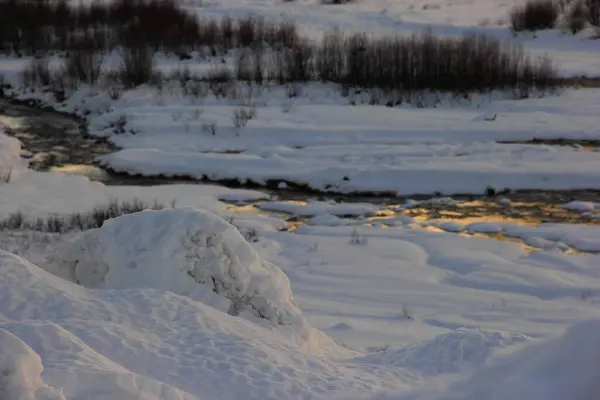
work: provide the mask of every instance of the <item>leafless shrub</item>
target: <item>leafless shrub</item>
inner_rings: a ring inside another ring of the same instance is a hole
[[[52,82],[53,75],[49,65],[49,59],[43,58],[41,59],[33,59],[24,69],[22,73],[23,82],[26,86],[33,87],[45,87],[49,86]]]
[[[68,52],[65,62],[65,73],[72,79],[84,83],[92,85],[96,84],[98,82],[101,75],[101,69],[103,58],[101,54],[92,49],[74,49]]]
[[[102,86],[104,90],[112,100],[118,100],[122,95],[125,89],[124,85],[121,82],[119,71],[106,71],[102,76]]]
[[[365,245],[369,242],[368,241],[367,237],[360,235],[360,234],[356,228],[351,232],[351,236],[350,243],[356,245]]]
[[[13,171],[12,168],[7,168],[9,169],[0,169],[0,183],[10,183],[12,176]]]
[[[581,292],[580,296],[583,301],[592,300],[595,298],[593,291],[590,289],[585,289]]]
[[[168,78],[170,80],[175,80],[179,82],[179,85],[184,95],[188,96],[192,96],[196,98],[204,98],[208,96],[209,90],[208,84],[199,76],[191,72],[188,67],[176,69]]]
[[[140,47],[134,47],[126,48],[122,57],[122,62],[119,73],[121,83],[127,88],[132,88],[150,82],[156,74],[154,67],[154,59],[153,53],[149,47],[142,46]]]
[[[213,70],[209,71],[203,80],[207,82],[209,88],[213,94],[217,98],[224,98],[228,97],[230,93],[234,88],[236,84],[235,80],[231,72],[228,68],[220,68],[218,67]]]
[[[174,0],[115,0],[84,5],[63,0],[31,2],[9,0],[0,2],[0,50],[19,54],[46,53],[50,51],[75,48],[93,51],[124,48],[123,65],[119,72],[122,86],[127,89],[156,79],[152,57],[157,50],[183,55],[207,48],[211,56],[223,55],[234,49],[239,50],[237,63],[233,72],[220,67],[202,79],[215,96],[221,98],[235,97],[236,86],[233,77],[249,82],[262,83],[266,80],[283,84],[302,83],[316,80],[341,84],[353,88],[392,90],[404,93],[405,99],[413,92],[430,90],[464,92],[527,87],[529,91],[547,88],[555,78],[554,71],[528,57],[517,47],[483,35],[469,35],[459,38],[438,37],[428,32],[410,37],[391,36],[374,38],[364,34],[345,35],[340,30],[329,33],[322,39],[315,41],[300,37],[293,22],[270,22],[258,16],[201,20]],[[514,29],[542,29],[553,25],[560,7],[549,0],[538,0],[514,12]],[[73,74],[89,82],[97,79],[96,58],[73,54],[68,63]],[[31,84],[49,83],[51,77],[30,67],[23,77]],[[206,87],[186,79],[185,90],[203,96]],[[599,0],[578,0],[586,3],[586,10],[600,9]],[[380,104],[392,104],[388,98],[381,98]],[[160,89],[162,80],[156,82]]]
[[[244,107],[236,108],[233,115],[232,119],[233,123],[236,128],[242,128],[246,126],[249,120],[255,118],[256,114],[256,109],[253,107],[248,108]]]
[[[66,100],[68,93],[73,90],[77,87],[79,82],[75,79],[72,79],[68,74],[64,67],[55,72],[52,76],[52,81],[50,87],[56,101],[60,103]]]
[[[0,221],[0,230],[26,230],[61,233],[79,230],[87,230],[101,227],[105,221],[124,215],[138,212],[149,209],[158,210],[167,208],[167,206],[156,201],[152,203],[148,203],[138,199],[120,202],[115,200],[103,206],[96,207],[92,211],[85,213],[75,213],[64,215],[58,215],[41,218],[29,219],[21,212],[12,213],[5,219]],[[171,207],[175,206],[175,202],[171,202]]]
[[[584,29],[586,24],[587,18],[587,10],[585,6],[583,1],[577,1],[569,8],[565,14],[564,21],[567,29],[573,34],[577,33]]]
[[[212,123],[204,123],[202,126],[202,131],[205,133],[211,134],[212,136],[216,136],[217,128],[217,124],[214,122],[210,122]]]
[[[410,309],[405,305],[403,305],[402,308],[402,317],[407,320],[413,320],[414,318]]]
[[[550,29],[554,28],[560,13],[559,5],[553,0],[528,0],[524,5],[515,7],[511,11],[509,16],[511,29],[516,32],[525,31],[532,31]]]
[[[253,228],[249,228],[251,229],[244,230],[243,235],[246,240],[247,241],[253,243],[258,242],[259,240],[259,238],[257,230]]]
[[[127,132],[126,128],[127,124],[127,119],[126,115],[120,115],[117,119],[110,124],[110,126],[115,134],[123,134]]]
[[[590,24],[596,27],[600,27],[600,0],[584,0],[587,12],[587,19]]]
[[[480,34],[471,34],[456,38],[439,37],[428,31],[408,37],[397,36],[372,38],[364,34],[354,34],[346,36],[337,30],[325,36],[306,62],[308,70],[313,69],[313,76],[320,80],[338,83],[347,88],[377,88],[389,93],[395,91],[407,98],[413,93],[428,91],[446,91],[460,93],[475,91],[485,92],[495,89],[506,89],[521,86],[542,90],[553,85],[557,76],[549,59],[529,58],[520,46],[513,43],[503,43],[494,38]],[[276,64],[273,68],[277,70],[280,66]]]
[[[321,0],[323,4],[338,5],[342,5],[347,4],[352,2],[354,0]]]
[[[4,98],[5,96],[5,92],[10,86],[7,81],[4,75],[2,74],[0,74],[0,98]]]
[[[291,98],[287,98],[283,100],[281,104],[281,110],[282,112],[287,114],[287,113],[291,112],[294,107],[295,104],[293,99]]]

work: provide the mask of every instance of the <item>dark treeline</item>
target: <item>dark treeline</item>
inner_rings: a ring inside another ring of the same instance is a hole
[[[99,50],[111,50],[118,46],[123,47],[150,46],[154,51],[183,52],[208,47],[214,56],[236,47],[248,47],[262,42],[274,47],[294,45],[297,38],[294,23],[269,23],[259,17],[251,17],[235,20],[226,16],[220,20],[202,20],[194,13],[180,7],[175,0],[116,0],[108,2],[97,0],[88,5],[74,5],[68,0],[0,0],[0,51],[10,51],[20,56],[67,49],[92,48]]]
[[[275,52],[263,52],[257,49],[242,52],[236,64],[237,79],[257,82],[266,79],[280,83],[318,81],[339,83],[351,87],[407,91],[435,90],[463,92],[513,88],[523,85],[544,89],[553,85],[557,77],[550,61],[544,58],[533,59],[527,56],[518,45],[506,44],[488,36],[475,34],[457,38],[438,37],[429,32],[414,35],[410,37],[394,36],[372,38],[364,34],[345,35],[339,31],[327,34],[319,44],[299,41],[296,46]]]
[[[97,207],[86,213],[75,213],[64,215],[57,215],[30,219],[20,212],[13,213],[4,219],[0,221],[0,231],[18,229],[52,233],[64,233],[72,231],[93,229],[102,227],[105,222],[110,219],[129,214],[140,212],[146,210],[160,210],[168,208],[168,206],[159,202],[147,203],[139,199],[134,199],[130,201],[112,201],[107,204]],[[174,200],[169,207],[173,208],[175,205]]]
[[[281,83],[321,81],[341,84],[347,87],[372,88],[407,93],[424,90],[462,92],[501,89],[546,89],[556,82],[555,72],[548,60],[528,57],[518,45],[504,43],[484,35],[468,35],[458,38],[439,37],[429,32],[406,37],[400,36],[371,37],[365,34],[345,34],[340,31],[330,32],[317,42],[299,36],[293,22],[271,23],[260,17],[205,19],[181,7],[173,0],[118,0],[73,6],[65,0],[0,0],[0,50],[18,55],[45,55],[66,50],[65,67],[61,73],[74,81],[93,84],[100,78],[102,57],[109,51],[120,48],[124,64],[119,75],[124,86],[131,87],[157,79],[153,69],[153,53],[158,52],[174,53],[186,58],[190,52],[198,52],[204,56],[231,55],[236,58],[234,71],[221,71],[205,78],[212,81],[234,79],[255,83],[274,82]],[[45,62],[36,61],[26,72],[27,80],[33,84],[47,85],[53,78]]]
[[[569,30],[574,34],[582,30],[588,25],[600,28],[600,0],[527,0],[525,4],[519,5],[515,7],[510,11],[509,20],[511,29],[516,32],[525,31],[533,31],[551,29],[561,27]]]

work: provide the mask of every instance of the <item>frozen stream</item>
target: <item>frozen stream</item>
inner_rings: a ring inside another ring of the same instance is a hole
[[[523,238],[495,232],[480,232],[462,228],[477,223],[504,223],[526,226],[536,226],[543,223],[600,224],[600,214],[566,209],[561,206],[570,201],[600,202],[600,191],[587,190],[551,192],[536,191],[496,194],[492,193],[487,196],[457,196],[453,198],[406,198],[347,196],[308,193],[286,190],[269,190],[271,200],[284,204],[304,206],[315,203],[328,202],[338,207],[344,204],[366,203],[378,206],[377,212],[358,214],[338,215],[343,218],[353,220],[355,224],[391,226],[403,221],[413,223],[421,229],[445,230],[461,234],[484,235],[502,240],[513,240],[524,242]],[[94,161],[97,156],[113,152],[116,148],[106,140],[88,135],[83,122],[67,115],[22,104],[16,104],[0,101],[0,122],[7,128],[7,132],[21,141],[25,149],[23,157],[30,159],[30,166],[38,171],[52,170],[82,175],[108,185],[144,186],[177,183],[203,184],[195,181],[158,178],[147,178],[115,174],[102,170]],[[231,204],[232,210],[242,213],[258,213],[278,216],[288,221],[291,230],[308,222],[314,215],[290,212],[284,206],[269,207],[263,202]],[[568,251],[574,250],[567,246],[561,250]]]

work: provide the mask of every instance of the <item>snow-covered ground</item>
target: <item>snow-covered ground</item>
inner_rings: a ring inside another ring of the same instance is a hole
[[[363,105],[349,106],[328,88],[312,87],[305,90],[306,97],[299,99],[290,112],[281,109],[283,89],[261,92],[266,105],[257,107],[257,116],[243,128],[235,128],[232,120],[238,101],[207,99],[201,104],[177,94],[158,94],[155,89],[143,88],[129,92],[120,100],[112,101],[103,93],[83,90],[61,109],[83,113],[90,110],[91,132],[107,136],[123,150],[99,158],[101,162],[114,170],[144,175],[188,176],[200,179],[252,181],[261,184],[284,181],[300,184],[323,191],[344,192],[393,192],[401,194],[462,193],[484,193],[486,189],[584,189],[596,187],[600,177],[600,153],[577,147],[496,143],[500,141],[525,141],[533,139],[599,139],[596,110],[600,91],[593,89],[567,91],[561,96],[553,96],[540,99],[484,101],[482,107],[445,104],[435,108],[418,109],[410,107],[396,108]],[[114,134],[112,126],[125,115],[125,129],[136,134]],[[214,135],[204,127],[214,124],[217,128]],[[330,98],[318,98],[319,93],[330,93]],[[493,121],[487,120],[486,115],[496,115]]]
[[[210,92],[206,98],[184,97],[177,82],[169,82],[160,89],[143,87],[125,92],[119,100],[113,100],[100,89],[83,88],[61,104],[57,104],[52,95],[18,91],[22,98],[36,97],[60,109],[87,116],[92,134],[106,136],[123,150],[100,158],[103,164],[115,170],[145,175],[179,175],[220,180],[252,181],[260,184],[288,181],[323,191],[344,192],[449,193],[482,193],[489,187],[496,189],[582,189],[596,187],[600,177],[600,154],[589,149],[496,143],[500,141],[521,141],[560,138],[598,140],[597,113],[600,91],[596,89],[570,89],[560,95],[516,101],[496,93],[491,96],[474,94],[469,101],[430,94],[422,95],[427,108],[404,105],[392,108],[368,105],[371,94],[363,93],[343,98],[334,86],[316,84],[300,87],[296,98],[288,98],[286,88],[272,86],[261,88],[240,86],[232,98],[216,99]],[[293,20],[305,34],[319,35],[333,27],[376,33],[409,33],[428,27],[441,35],[458,35],[469,31],[485,32],[502,39],[522,42],[528,52],[548,55],[563,74],[596,76],[600,70],[600,41],[590,39],[591,32],[586,31],[574,36],[557,30],[513,36],[506,25],[506,17],[511,7],[521,1],[480,0],[463,2],[409,1],[358,1],[343,5],[324,5],[319,1],[254,1],[215,0],[201,3],[185,2],[207,18],[225,15],[242,16],[257,13],[269,20]],[[159,69],[170,72],[186,66],[194,73],[216,67],[215,61],[181,60],[160,55],[156,59]],[[0,73],[19,87],[19,72],[28,61],[3,58],[0,62]],[[236,109],[254,107],[257,114],[243,127],[235,128],[233,120]],[[115,124],[130,133],[115,134]],[[110,56],[106,66],[114,66],[115,58]]]
[[[232,225],[204,210],[146,211],[110,221],[102,228],[79,234],[27,237],[30,245],[12,250],[38,263],[39,267],[5,251],[0,254],[0,324],[1,340],[9,390],[27,390],[39,399],[106,399],[232,399],[379,398],[383,394],[399,399],[430,398],[482,399],[480,393],[497,392],[496,383],[482,384],[479,376],[489,368],[500,379],[513,379],[515,363],[494,356],[499,352],[519,351],[513,358],[521,360],[520,348],[557,336],[570,324],[600,317],[600,310],[594,296],[600,289],[597,255],[568,255],[558,252],[527,253],[517,244],[402,227],[392,228],[302,227],[294,233],[263,229],[248,244]],[[567,396],[595,390],[593,355],[579,349],[578,342],[593,348],[598,345],[595,332],[575,327],[576,339],[562,338],[560,351],[583,355],[577,360],[558,356],[557,345],[543,344],[535,359],[521,369],[532,379],[531,388],[523,375],[517,390],[546,393],[558,387]],[[572,371],[581,381],[567,375],[541,377],[540,367]],[[250,217],[234,216],[232,224],[246,225]],[[16,351],[30,367],[18,367]],[[46,270],[65,276],[66,280],[49,274]]]
[[[242,16],[257,14],[271,20],[292,20],[297,22],[302,33],[317,36],[330,29],[339,28],[347,31],[368,32],[372,34],[383,33],[393,33],[408,34],[428,28],[437,34],[457,36],[466,32],[484,32],[506,40],[516,40],[524,44],[526,49],[535,54],[547,54],[553,58],[564,73],[576,75],[583,74],[592,76],[597,75],[600,68],[600,61],[596,55],[600,50],[600,42],[589,38],[594,35],[589,29],[576,36],[558,30],[532,33],[522,33],[515,38],[508,28],[508,16],[512,7],[516,5],[525,4],[524,0],[366,0],[351,1],[342,5],[323,5],[323,0],[301,0],[280,2],[280,0],[214,0],[210,1],[188,0],[184,4],[197,8],[200,15],[208,17],[225,15]]]
[[[555,392],[574,399],[587,399],[586,393],[597,393],[593,353],[581,351],[580,342],[591,348],[600,345],[590,324],[576,327],[557,342],[543,342],[561,334],[568,325],[600,317],[596,296],[600,291],[599,254],[564,254],[561,250],[529,252],[521,244],[426,230],[408,218],[394,218],[398,223],[368,224],[367,217],[382,211],[380,206],[356,204],[264,202],[261,210],[311,217],[310,225],[285,233],[286,222],[275,217],[233,213],[219,199],[234,202],[269,197],[258,192],[199,185],[171,185],[151,187],[108,187],[81,176],[23,170],[14,180],[0,186],[0,215],[20,210],[34,216],[83,212],[113,199],[137,198],[199,208],[144,212],[115,219],[96,230],[61,234],[10,231],[0,232],[0,365],[4,372],[0,392],[2,399],[70,400],[175,399],[372,399],[494,399],[502,397],[498,384],[519,377],[514,393],[541,400]],[[599,249],[597,230],[566,225],[531,227],[467,225],[465,230],[515,232],[552,241],[584,240]],[[4,155],[16,151],[18,143],[5,139]],[[8,157],[3,165],[22,165],[18,158]],[[560,372],[546,377],[544,367]],[[564,352],[582,356],[566,360]],[[435,202],[454,203],[453,199],[441,198]],[[506,351],[514,353],[506,358],[497,358]],[[410,200],[403,207],[419,206]]]
[[[371,227],[346,226],[344,216],[369,216],[381,207],[365,204],[348,205],[314,202],[306,205],[281,202],[263,203],[262,210],[312,217],[309,225],[293,232],[279,232],[287,223],[272,217],[230,214],[220,199],[229,201],[258,200],[265,194],[209,186],[177,185],[150,187],[108,187],[79,176],[23,170],[9,183],[0,186],[0,213],[4,216],[19,210],[35,216],[88,210],[112,199],[140,198],[217,211],[242,230],[253,229],[252,246],[263,264],[278,266],[290,279],[293,296],[313,335],[306,336],[288,326],[278,326],[247,313],[232,317],[227,299],[167,284],[179,280],[165,268],[178,260],[175,231],[132,221],[133,215],[107,225],[103,235],[83,234],[54,235],[2,232],[2,247],[36,262],[42,269],[8,253],[1,253],[0,334],[2,368],[8,371],[1,386],[6,399],[92,399],[96,400],[145,399],[294,399],[315,398],[466,399],[502,399],[507,381],[516,398],[541,399],[592,399],[598,389],[594,354],[580,349],[600,346],[594,333],[595,322],[573,328],[563,339],[538,345],[540,341],[554,337],[571,324],[600,317],[596,296],[600,289],[597,254],[566,255],[558,250],[529,253],[519,244],[424,230],[408,218]],[[532,228],[500,223],[464,225],[468,232],[496,232],[523,237],[543,249],[542,240],[599,250],[597,228],[566,225],[544,225]],[[55,270],[56,258],[94,261],[80,270],[93,277],[72,279],[95,288],[90,290],[47,274],[43,269]],[[211,230],[200,219],[184,218],[179,222],[204,231]],[[5,138],[4,154],[18,154],[18,144]],[[594,204],[572,203],[564,206],[586,212],[597,208]],[[92,284],[110,267],[109,286]],[[245,250],[226,253],[247,260],[249,245],[238,242]],[[23,166],[17,157],[4,157],[2,166]],[[89,248],[89,253],[75,254],[73,250]],[[504,351],[515,353],[499,359]],[[183,287],[195,285],[191,278]]]
[[[531,400],[595,400],[600,392],[599,359],[600,227],[563,224],[520,225],[510,222],[415,221],[407,215],[371,216],[390,211],[374,204],[336,204],[328,201],[282,202],[262,192],[206,185],[106,186],[78,175],[29,171],[20,156],[21,144],[0,132],[0,220],[18,211],[31,218],[89,211],[112,200],[139,200],[175,205],[175,209],[147,211],[110,220],[97,230],[59,234],[10,230],[0,231],[0,400],[229,400],[248,399]],[[369,94],[355,95],[355,107],[333,87],[316,84],[300,88],[299,97],[287,98],[285,87],[239,88],[238,99],[185,98],[175,83],[166,83],[161,92],[147,86],[127,91],[116,101],[97,89],[83,88],[61,105],[48,94],[18,91],[21,98],[37,98],[57,108],[87,116],[92,134],[106,136],[123,149],[100,160],[112,169],[148,175],[186,175],[198,178],[296,182],[324,191],[390,191],[402,193],[481,193],[488,188],[570,189],[599,187],[600,153],[587,148],[497,143],[558,138],[600,140],[597,111],[600,90],[571,89],[557,96],[520,100],[474,95],[470,101],[442,98],[429,108],[368,106]],[[295,20],[306,34],[317,35],[332,27],[376,33],[409,32],[429,26],[438,34],[457,35],[471,29],[522,42],[529,51],[549,54],[564,74],[596,74],[600,69],[600,41],[591,41],[587,31],[573,37],[556,31],[512,37],[504,22],[510,7],[520,1],[358,1],[344,6],[324,5],[318,1],[216,0],[186,3],[206,16],[262,14],[267,18]],[[0,59],[0,73],[17,86],[20,70],[28,60]],[[233,127],[235,109],[255,105],[257,115],[243,128]],[[564,208],[591,215],[599,209],[596,202],[565,203]],[[289,232],[283,213],[307,219],[307,224]],[[259,211],[230,208],[227,203],[260,201]],[[478,233],[521,238],[525,244],[469,235]],[[159,68],[172,71],[182,63],[158,56]],[[115,122],[136,134],[114,134]],[[192,70],[210,66],[187,61]],[[589,253],[567,254],[569,248]]]

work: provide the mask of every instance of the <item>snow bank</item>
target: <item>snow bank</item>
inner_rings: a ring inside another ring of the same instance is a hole
[[[252,181],[263,184],[270,180],[281,180],[306,185],[315,190],[345,193],[363,192],[411,194],[444,193],[484,193],[488,187],[498,190],[512,189],[564,190],[593,188],[600,176],[596,171],[600,168],[600,154],[596,152],[585,152],[568,148],[555,148],[547,146],[489,143],[474,143],[457,145],[423,144],[414,143],[410,145],[365,144],[318,146],[290,150],[265,156],[247,151],[240,154],[227,154],[165,151],[160,149],[142,148],[125,149],[99,158],[100,162],[116,171],[147,176],[186,176],[199,179]]]
[[[363,364],[348,365],[337,360],[356,357],[356,353],[338,345],[321,332],[315,331],[309,345],[299,340],[296,331],[288,326],[274,326],[263,320],[233,317],[207,305],[167,291],[153,289],[91,290],[59,278],[12,254],[0,250],[0,328],[19,338],[38,354],[44,367],[43,378],[46,384],[63,390],[65,398],[71,400],[240,400],[297,400],[311,398],[348,398],[348,394],[364,396],[379,388],[403,390],[412,382],[410,375],[402,372],[383,373]],[[14,354],[16,345],[0,336],[0,348],[4,355],[7,348]],[[26,368],[29,374],[40,370],[39,360],[36,368]],[[1,400],[15,400],[7,396],[0,392]],[[41,397],[34,400],[65,400]]]
[[[592,202],[582,201],[572,201],[567,203],[562,206],[563,208],[568,210],[584,212],[588,211],[592,211],[597,208],[598,208],[596,203]]]
[[[256,315],[276,323],[306,329],[306,323],[293,299],[288,278],[278,267],[261,260],[256,252],[234,226],[212,213],[190,208],[180,209],[142,212],[124,216],[108,221],[101,228],[84,232],[75,240],[49,259],[48,269],[57,275],[90,288],[122,289],[133,288],[154,288],[167,290],[202,301],[235,315],[248,309]]]
[[[592,320],[574,325],[560,338],[540,344],[532,345],[517,353],[497,360],[464,382],[454,386],[445,394],[439,397],[440,400],[490,400],[513,399],[542,400],[561,400],[565,399],[582,400],[597,400],[600,392],[600,320]]]
[[[552,249],[556,248],[563,249],[570,247],[579,251],[595,253],[600,252],[600,241],[599,237],[600,229],[597,225],[588,225],[557,223],[543,223],[538,226],[532,226],[503,222],[488,222],[482,223],[478,222],[467,225],[466,229],[470,233],[497,233],[501,232],[505,235],[511,237],[520,238],[526,242],[529,246],[545,249]]]
[[[21,151],[21,144],[17,139],[7,136],[4,131],[4,127],[0,121],[0,183],[3,183],[7,181],[12,180],[20,173],[26,169],[26,162],[20,157]]]
[[[361,358],[360,361],[376,364],[410,368],[428,375],[433,375],[458,372],[462,369],[482,365],[494,350],[530,340],[528,336],[521,334],[494,330],[461,328],[455,331],[437,336],[431,340],[404,348],[387,350],[382,352],[371,354]]]
[[[3,329],[0,329],[0,398],[4,400],[66,400],[61,392],[48,386],[42,381],[41,376],[43,369],[40,357],[30,347],[17,337]]]

